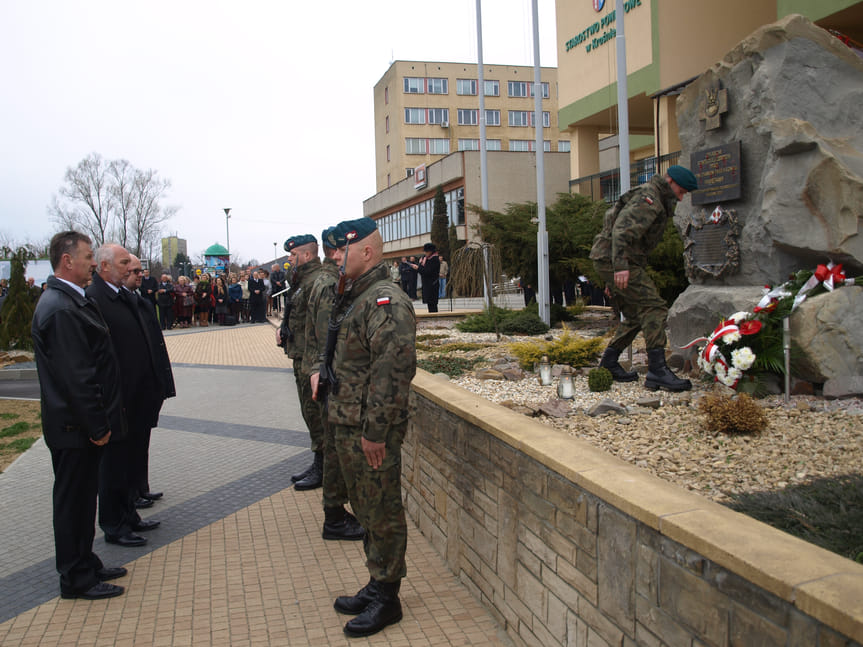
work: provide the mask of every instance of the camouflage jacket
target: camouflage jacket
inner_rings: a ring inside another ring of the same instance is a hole
[[[412,303],[405,293],[390,280],[387,266],[383,261],[355,280],[346,293],[338,315],[344,315],[338,338],[333,365],[338,382],[338,389],[330,395],[328,409],[330,421],[342,425],[361,427],[363,437],[374,442],[384,442],[390,430],[407,422],[410,385],[416,371],[416,354],[415,350],[416,320]]]
[[[309,291],[306,325],[306,346],[303,356],[303,372],[309,375],[318,371],[325,352],[329,319],[335,297],[339,276],[339,268],[332,259],[325,258],[322,267]]]
[[[284,332],[285,322],[293,335],[293,340],[288,342],[287,349],[288,357],[292,359],[301,359],[305,350],[306,342],[306,324],[309,292],[321,268],[320,259],[316,257],[297,268],[291,281],[291,287],[286,296],[289,307],[286,307],[286,313],[290,313],[287,322],[283,321],[282,326]]]
[[[662,239],[667,221],[673,214],[678,200],[663,175],[657,174],[648,182],[626,193],[606,212],[602,231],[595,237],[590,256],[591,260],[610,262],[615,272],[629,269],[630,265],[646,267],[648,256]]]

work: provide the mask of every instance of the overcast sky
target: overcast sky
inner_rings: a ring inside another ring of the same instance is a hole
[[[186,239],[193,258],[213,243],[227,244],[224,207],[231,207],[230,248],[242,260],[268,261],[289,235],[313,232],[317,237],[324,226],[362,215],[362,201],[374,194],[373,87],[394,60],[477,61],[475,0],[437,0],[433,3],[392,0],[284,1],[154,0],[138,3],[121,0],[0,0],[0,151],[0,232],[17,242],[46,240],[57,229],[47,216],[47,207],[63,183],[64,171],[95,151],[107,160],[123,158],[140,169],[153,168],[173,184],[167,203],[180,208],[164,232]],[[486,0],[483,4],[484,61],[488,64],[533,65],[531,0]],[[539,0],[541,65],[556,66],[554,0]]]

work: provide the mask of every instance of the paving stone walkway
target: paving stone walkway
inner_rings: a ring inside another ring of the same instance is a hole
[[[143,515],[163,522],[141,549],[106,545],[98,528],[95,549],[107,566],[126,565],[130,575],[115,582],[128,588],[125,595],[105,601],[62,600],[54,567],[51,503],[52,474],[49,453],[41,439],[0,476],[0,645],[40,646],[331,645],[355,644],[417,646],[510,644],[500,626],[448,569],[440,556],[409,521],[408,576],[402,587],[404,620],[373,637],[348,640],[341,631],[346,619],[331,608],[336,595],[356,592],[368,579],[360,542],[326,542],[319,537],[323,519],[319,491],[295,492],[288,477],[311,462],[308,434],[300,414],[289,361],[275,343],[271,324],[169,331],[166,336],[179,396],[166,402],[151,441],[151,485],[166,495]]]

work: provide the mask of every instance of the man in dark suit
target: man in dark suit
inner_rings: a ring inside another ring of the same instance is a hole
[[[159,522],[141,522],[134,507],[137,494],[131,479],[132,454],[140,444],[142,436],[156,424],[163,397],[150,338],[132,294],[123,286],[130,272],[131,255],[119,245],[107,243],[96,251],[97,272],[85,293],[97,302],[109,329],[122,374],[122,399],[128,422],[129,435],[120,442],[110,443],[100,464],[99,485],[99,524],[105,534],[105,542],[128,546],[142,546],[148,541],[134,532],[153,529]]]
[[[32,322],[32,335],[40,385],[43,433],[51,454],[55,480],[53,492],[53,521],[57,570],[60,575],[61,597],[68,598],[101,599],[121,595],[125,588],[105,582],[126,575],[126,568],[106,568],[93,551],[99,466],[104,447],[125,434],[121,394],[121,373],[108,328],[95,303],[86,297],[84,291],[95,265],[89,237],[74,231],[55,234],[48,247],[54,275],[47,280],[47,289],[37,305]]]
[[[174,381],[170,362],[161,329],[153,307],[148,300],[139,296],[142,280],[142,265],[137,256],[131,254],[130,272],[125,284],[138,308],[143,322],[149,335],[157,373],[161,379],[160,384],[153,384],[152,388],[162,388],[163,398],[159,403],[159,410],[163,400],[175,395]],[[132,464],[131,473],[131,480],[136,498],[135,508],[151,507],[152,502],[162,498],[163,493],[151,491],[148,478],[149,448],[152,429],[148,428],[145,433],[131,439],[133,443],[131,455]],[[137,517],[138,525],[145,529],[156,527],[160,522],[144,521]]]
[[[278,296],[274,296],[286,288],[286,275],[279,265],[274,263],[271,268],[270,280],[271,284],[271,291],[273,295],[273,301],[272,306],[274,312],[281,312],[281,303],[285,296],[284,293]]]
[[[138,286],[139,294],[155,307],[157,297],[158,283],[155,277],[151,277],[149,269],[143,269],[140,281]]]

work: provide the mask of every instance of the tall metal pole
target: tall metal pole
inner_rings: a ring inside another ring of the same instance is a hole
[[[479,120],[480,132],[480,161],[481,183],[481,202],[483,210],[488,210],[487,144],[486,139],[486,116],[485,111],[484,72],[482,30],[481,0],[476,0],[478,71]],[[484,299],[487,309],[491,312],[493,292],[486,286],[490,283],[490,276],[488,281],[484,281]],[[483,254],[485,271],[488,277],[491,271],[490,259],[487,247],[483,247]]]
[[[533,33],[534,49],[534,82],[536,146],[537,215],[538,219],[537,246],[538,280],[537,291],[539,316],[546,324],[550,326],[550,300],[548,244],[546,225],[544,172],[544,144],[542,114],[542,91],[539,40],[538,0],[532,0]]]
[[[230,268],[230,245],[229,228],[229,224],[230,214],[231,208],[224,208],[226,219],[226,248],[228,252],[228,265]]]
[[[617,88],[619,147],[620,190],[621,196],[631,189],[630,173],[629,121],[628,110],[628,92],[625,37],[624,30],[624,0],[616,0],[616,18],[615,22],[616,30],[616,48]]]

